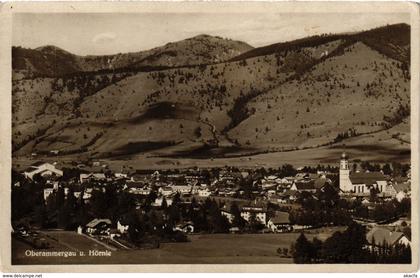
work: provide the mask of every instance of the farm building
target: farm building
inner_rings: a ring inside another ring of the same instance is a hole
[[[111,220],[107,219],[101,219],[95,218],[87,224],[86,225],[86,232],[89,234],[103,234],[107,233],[110,229],[111,224],[112,224]]]
[[[376,248],[380,246],[384,246],[392,247],[398,244],[408,246],[412,245],[410,241],[404,233],[400,232],[392,231],[384,227],[375,227],[365,235],[369,246],[369,248]]]
[[[45,176],[53,176],[62,177],[63,175],[63,171],[56,168],[53,164],[41,162],[36,162],[26,169],[23,174],[26,178],[33,179],[34,175],[39,174],[44,177]]]
[[[289,213],[286,212],[276,211],[274,216],[270,218],[267,224],[267,227],[273,232],[282,232],[291,231],[292,229],[289,218]]]

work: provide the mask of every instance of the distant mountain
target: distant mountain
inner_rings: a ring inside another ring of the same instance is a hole
[[[77,56],[55,46],[45,46],[34,49],[27,49],[19,47],[12,47],[13,69],[15,74],[15,78],[43,76],[44,77],[54,77],[83,72],[106,71],[124,68],[132,70],[147,67],[170,67],[194,65],[215,63],[224,61],[229,59],[251,49],[251,46],[243,42],[206,35],[201,35],[181,41],[166,44],[166,45],[149,50],[131,53],[99,56]]]
[[[252,49],[247,44],[203,35],[161,47],[141,54],[128,54],[114,55],[111,63],[118,71],[98,71],[80,72],[80,69],[103,69],[110,56],[85,58],[83,64],[75,56],[57,48],[47,47],[31,51],[42,63],[34,65],[28,57],[23,64],[48,71],[55,62],[74,74],[65,76],[28,78],[13,81],[13,149],[15,157],[32,153],[48,155],[51,150],[59,150],[64,157],[72,156],[92,158],[137,160],[144,157],[187,158],[216,158],[275,152],[287,152],[308,149],[320,150],[319,160],[325,151],[343,145],[393,157],[410,150],[410,69],[409,65],[410,41],[410,28],[407,24],[387,26],[355,34],[342,34],[314,37]],[[14,65],[26,55],[18,55]],[[143,70],[145,65],[151,66],[148,70]]]

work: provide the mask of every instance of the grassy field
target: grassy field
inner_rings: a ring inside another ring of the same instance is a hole
[[[217,234],[195,235],[189,236],[191,242],[181,243],[162,243],[159,249],[143,250],[123,250],[111,251],[112,255],[108,257],[80,256],[64,258],[60,257],[25,257],[25,250],[33,250],[30,246],[16,239],[12,240],[12,264],[233,264],[237,263],[244,264],[262,264],[292,263],[292,258],[281,258],[277,253],[277,248],[290,248],[291,243],[295,242],[300,233],[285,233],[283,234]],[[89,239],[74,232],[66,232],[47,232],[51,237],[58,239],[56,243],[53,239],[50,243],[52,247],[47,251],[74,251],[105,250],[104,247]],[[310,240],[314,237],[324,240],[337,230],[343,230],[342,226],[312,231],[306,235]]]
[[[323,147],[285,152],[276,152],[247,156],[224,158],[195,159],[191,158],[170,158],[149,156],[148,154],[138,155],[129,160],[115,159],[99,159],[108,165],[111,170],[120,171],[123,166],[135,169],[179,169],[195,167],[204,168],[223,167],[227,165],[239,167],[250,168],[271,167],[276,168],[286,163],[294,165],[295,167],[314,166],[321,164],[334,166],[338,166],[340,156],[344,150],[350,155],[351,159],[358,159],[365,161],[384,163],[396,162],[409,163],[411,158],[410,149],[410,144],[400,142],[398,139],[390,138],[393,133],[387,134],[385,131],[378,134],[361,136],[347,141],[343,144],[338,144],[328,147]],[[13,157],[13,167],[17,169],[23,169],[38,160],[50,162],[59,162],[58,167],[69,167],[73,161],[83,161],[89,158],[82,155],[70,155],[66,156],[34,158],[28,157]],[[377,139],[380,135],[384,135],[381,139]]]

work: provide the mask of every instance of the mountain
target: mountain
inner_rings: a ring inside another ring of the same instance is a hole
[[[149,50],[131,53],[100,56],[80,56],[72,54],[55,46],[45,46],[34,49],[28,49],[17,47],[12,47],[12,56],[14,75],[14,79],[29,77],[55,77],[78,73],[79,72],[114,71],[119,68],[122,71],[126,71],[148,67],[159,67],[163,68],[183,66],[216,63],[231,59],[231,58],[251,49],[251,46],[243,42],[205,35],[200,35],[195,37],[180,41],[166,44],[166,45]]]
[[[362,32],[351,34],[322,35],[309,37],[283,43],[278,43],[253,49],[243,53],[231,59],[231,61],[236,61],[261,56],[269,55],[280,52],[293,49],[298,49],[306,47],[315,47],[332,41],[341,40],[345,40],[350,43],[353,43],[359,41],[388,56],[401,62],[410,63],[410,51],[408,51],[410,46],[410,26],[406,24],[396,24],[394,25],[389,25],[374,29]]]
[[[222,159],[238,157],[235,163],[255,165],[251,158],[270,157],[270,153],[289,154],[292,159],[312,159],[318,162],[329,162],[344,146],[360,154],[374,160],[409,159],[410,149],[410,69],[410,29],[409,25],[392,25],[358,33],[319,36],[252,49],[246,44],[203,35],[152,50],[143,58],[123,68],[123,57],[118,71],[84,71],[62,76],[27,78],[13,81],[13,156],[21,157],[35,152],[39,155],[49,156],[52,150],[58,150],[63,159],[105,159],[111,161],[132,161],[135,165],[145,160],[148,167],[183,165],[203,158]],[[67,52],[51,47],[36,50],[45,53],[59,53],[60,57],[72,57]],[[179,55],[167,57],[167,52],[174,49]]]

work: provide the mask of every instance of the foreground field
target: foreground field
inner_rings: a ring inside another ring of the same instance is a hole
[[[107,257],[96,256],[56,257],[31,257],[25,256],[25,250],[32,250],[30,246],[16,239],[12,240],[12,264],[128,264],[233,264],[237,263],[244,264],[285,264],[293,262],[291,258],[282,258],[277,253],[277,248],[290,248],[291,243],[295,242],[300,233],[285,233],[283,234],[242,234],[238,235],[226,234],[193,235],[189,237],[191,241],[186,243],[173,243],[161,244],[160,249],[142,250],[123,250],[111,251],[111,256]],[[105,250],[106,248],[85,237],[72,232],[62,232],[49,232],[51,236],[60,239],[49,251],[74,251]],[[316,236],[323,241],[334,232],[343,228],[337,227],[312,232],[306,235],[311,239]]]

